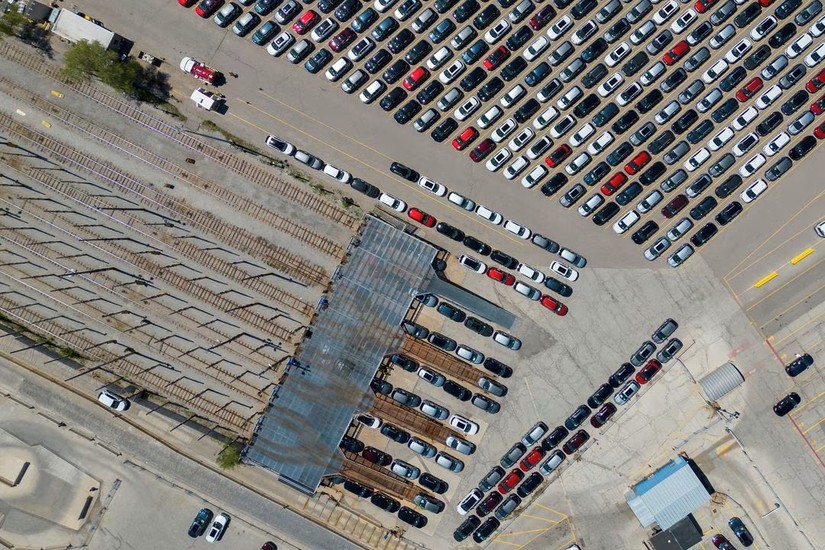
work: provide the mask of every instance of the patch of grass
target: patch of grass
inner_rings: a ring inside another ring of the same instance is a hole
[[[300,171],[293,168],[288,170],[288,174],[294,178],[300,181],[307,182],[311,181],[307,175]]]
[[[323,196],[326,196],[334,194],[333,192],[327,189],[321,184],[316,182],[311,182],[310,186],[314,191]]]

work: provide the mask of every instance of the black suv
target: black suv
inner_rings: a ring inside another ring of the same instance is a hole
[[[651,220],[647,222],[632,234],[631,238],[636,245],[641,245],[659,230],[658,224]],[[611,375],[610,382],[614,387],[618,387],[612,383],[613,377]],[[633,369],[631,365],[631,374]]]
[[[597,107],[602,102],[597,95],[591,93],[580,101],[576,106],[573,111],[574,116],[580,119],[587,115],[591,111]]]
[[[676,120],[673,124],[672,129],[677,135],[685,132],[691,125],[697,121],[699,117],[697,112],[693,109],[689,109]]]
[[[633,147],[630,143],[625,141],[620,144],[617,148],[607,155],[606,159],[608,163],[615,167],[622,163],[633,151]]]
[[[781,112],[775,111],[767,116],[767,117],[756,126],[756,132],[762,137],[767,136],[781,124],[784,118]]]
[[[458,127],[458,123],[452,118],[446,118],[430,133],[433,140],[439,143],[442,142],[453,134]]]
[[[473,64],[484,56],[489,50],[489,45],[483,40],[478,40],[462,54],[462,58],[468,66],[469,65]]]
[[[691,218],[697,221],[700,220],[713,210],[718,204],[716,199],[709,195],[702,200],[694,207],[689,212]]]
[[[763,63],[770,56],[771,48],[767,44],[763,44],[747,57],[744,62],[744,66],[749,70],[753,70]]]
[[[400,124],[405,124],[421,111],[421,105],[414,99],[409,101],[394,114],[395,121]]]
[[[789,22],[779,29],[769,38],[768,43],[772,48],[776,49],[783,45],[798,32],[797,31],[796,24]]]
[[[634,75],[648,63],[650,57],[644,51],[640,51],[624,64],[621,70],[626,77],[630,77]]]
[[[596,85],[607,75],[608,71],[607,67],[603,63],[599,63],[587,72],[582,78],[582,83],[585,88],[590,89]]]
[[[482,10],[473,20],[473,24],[479,31],[484,29],[494,22],[501,14],[500,10],[496,6],[491,4]]]
[[[585,63],[589,63],[595,60],[600,55],[606,51],[608,44],[604,38],[600,37],[595,40],[586,48],[581,52],[581,58]]]
[[[760,15],[762,8],[758,2],[752,2],[745,7],[745,9],[735,17],[734,24],[740,29],[741,29],[747,26],[752,22]],[[779,11],[777,8],[777,16],[779,15]]]
[[[720,82],[719,86],[723,92],[728,92],[734,89],[738,84],[742,82],[747,75],[747,70],[741,66],[737,66],[724,78]]]
[[[675,140],[675,135],[671,130],[667,130],[661,134],[651,141],[648,148],[650,153],[653,155],[657,154],[661,152]]]
[[[407,29],[402,29],[399,33],[390,40],[387,45],[387,49],[394,54],[398,54],[407,46],[413,42],[415,36],[411,30]]]
[[[594,115],[592,122],[597,127],[601,127],[608,123],[609,121],[619,113],[619,107],[613,102],[606,105]]]
[[[514,52],[520,49],[533,36],[533,32],[529,27],[525,25],[514,31],[506,41],[505,44],[507,48]]]
[[[700,229],[691,237],[691,241],[693,245],[697,247],[701,246],[709,241],[718,231],[718,229],[714,223],[708,223]]]
[[[612,126],[613,131],[618,135],[623,133],[629,130],[640,118],[638,113],[634,110],[630,110],[619,118]]]
[[[715,217],[716,222],[723,226],[729,223],[744,210],[742,206],[738,201],[733,201],[722,209]]]
[[[477,94],[478,98],[482,101],[488,101],[497,95],[504,87],[504,83],[497,75],[484,84],[479,90]]]
[[[508,82],[514,79],[527,68],[527,62],[522,56],[517,56],[509,62],[501,71],[500,75],[502,79]]]
[[[461,23],[467,20],[480,9],[480,3],[476,0],[467,0],[455,9],[452,15],[456,22]]]
[[[738,108],[739,102],[734,98],[730,98],[723,103],[711,114],[711,118],[717,123],[721,123],[735,113]]]
[[[432,46],[427,40],[421,40],[405,54],[404,59],[411,64],[415,64],[419,62],[432,51]]]
[[[541,105],[536,98],[531,98],[521,106],[514,114],[514,118],[518,123],[523,123],[530,119],[539,109]]]
[[[781,4],[779,5],[775,11],[776,18],[783,19],[789,17],[802,4],[802,0],[786,0]]]
[[[640,100],[637,102],[636,107],[640,113],[647,113],[657,105],[663,98],[662,92],[658,89],[654,88]]]
[[[405,75],[409,71],[410,67],[408,63],[402,59],[398,59],[384,72],[383,77],[387,84],[391,84],[397,81]]]
[[[443,92],[444,88],[443,84],[437,80],[433,80],[423,87],[419,92],[415,98],[422,104],[427,104],[435,99]]]
[[[730,176],[721,184],[715,189],[716,196],[720,198],[725,198],[730,195],[742,184],[743,180],[738,174],[735,174]]]
[[[692,144],[696,144],[700,142],[712,132],[714,128],[712,121],[705,119],[687,134],[687,141]]]
[[[665,78],[660,85],[661,90],[666,93],[670,92],[687,79],[687,72],[682,68],[680,68]]]
[[[476,67],[466,75],[459,83],[459,85],[464,92],[469,92],[478,86],[487,77],[487,73],[483,67]]]

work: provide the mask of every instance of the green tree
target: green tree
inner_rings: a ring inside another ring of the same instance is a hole
[[[239,464],[241,459],[240,450],[234,444],[230,444],[218,454],[216,462],[222,468],[220,469],[228,470],[233,468]]]
[[[10,10],[5,12],[0,15],[0,34],[11,36],[15,36],[18,31],[28,20],[25,16],[20,13],[16,10]]]

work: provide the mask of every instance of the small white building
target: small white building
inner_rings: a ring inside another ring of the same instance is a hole
[[[101,44],[104,48],[119,51],[123,39],[115,33],[81,15],[65,9],[55,9],[50,20],[52,26],[51,31],[56,35],[70,42],[75,42],[85,40],[91,42],[95,41]]]

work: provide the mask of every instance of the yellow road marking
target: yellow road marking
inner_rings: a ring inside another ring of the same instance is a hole
[[[808,401],[794,409],[793,413],[790,414],[795,415],[796,415],[802,410],[809,405],[815,402],[816,400],[825,395],[825,391],[824,391],[819,394],[808,400]]]
[[[568,515],[562,512],[547,506],[539,503],[535,503],[534,505],[541,508],[549,511],[559,515],[565,518],[569,517]]]
[[[785,336],[774,342],[775,347],[780,343],[792,337],[806,328],[810,325],[818,322],[825,316],[825,312],[824,312],[811,319],[807,321],[796,329],[790,332]],[[770,338],[773,339],[773,337]]]
[[[748,305],[745,311],[750,311],[758,305],[795,281],[806,275],[809,272],[817,268],[823,263],[825,263],[825,258],[819,262],[796,274],[787,281],[783,281],[781,285],[773,289],[758,300]]]
[[[808,249],[804,251],[790,260],[791,265],[795,265],[801,261],[814,252],[814,248],[808,248]]]
[[[735,446],[735,442],[730,442],[725,445],[721,447],[716,449],[716,455],[719,456],[728,452],[731,448]]]
[[[808,428],[802,432],[803,435],[808,433],[811,430],[820,424],[824,423],[825,421],[825,417],[823,417],[813,424]]]
[[[778,313],[774,318],[761,327],[763,328],[789,311],[800,304],[808,300],[812,296],[818,292],[825,287],[825,283],[823,285],[816,289],[811,293],[809,295],[799,299],[799,300]]]
[[[759,288],[773,279],[778,276],[778,273],[775,271],[761,279],[754,284],[754,288]]]
[[[511,546],[513,546],[517,548],[521,548],[524,546],[523,545],[504,540],[499,537],[497,537],[492,541],[495,542],[505,544]]]

